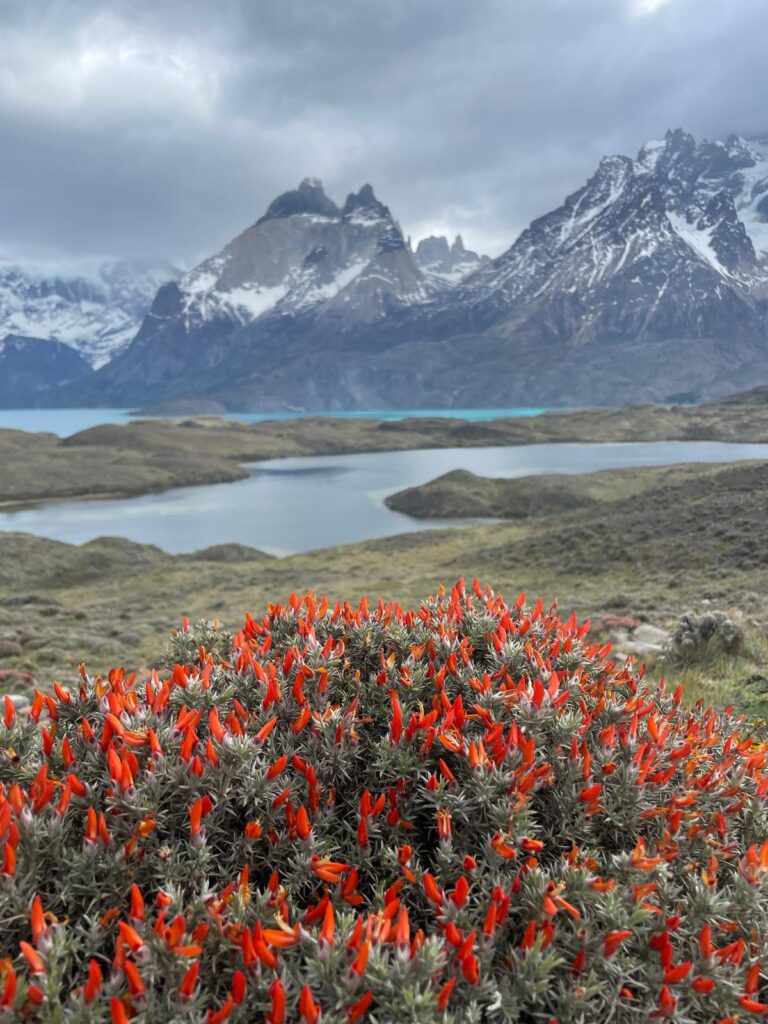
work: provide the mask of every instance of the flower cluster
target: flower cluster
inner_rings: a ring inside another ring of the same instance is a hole
[[[122,669],[94,679],[82,666],[78,684],[37,694],[29,714],[21,716],[7,699],[0,729],[0,1019],[54,1022],[335,1022],[436,1021],[605,1022],[676,1021],[729,1024],[768,1015],[768,749],[733,711],[683,706],[680,692],[645,685],[642,672],[610,660],[610,647],[592,643],[588,626],[520,598],[511,606],[489,589],[461,582],[411,611],[392,604],[330,604],[309,594],[272,607],[233,636],[187,623],[172,639],[172,666],[140,681]]]

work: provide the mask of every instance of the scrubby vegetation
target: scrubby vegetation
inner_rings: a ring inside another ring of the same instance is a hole
[[[745,638],[743,629],[721,611],[713,611],[702,614],[687,613],[682,616],[672,634],[670,656],[673,661],[684,665],[693,663],[710,662],[723,656],[737,657],[745,655]]]
[[[611,661],[609,648],[591,641],[587,626],[519,598],[513,605],[476,583],[468,592],[461,583],[409,612],[394,604],[331,605],[310,595],[271,607],[233,637],[205,623],[174,635],[168,664],[142,681],[117,669],[104,679],[81,669],[79,685],[37,694],[29,716],[18,715],[8,699],[0,733],[0,1013],[33,1021],[192,1022],[498,1021],[545,1022],[672,1020],[728,1024],[768,1012],[765,965],[768,961],[768,746],[729,710],[683,706],[680,690],[646,686],[641,671]]]

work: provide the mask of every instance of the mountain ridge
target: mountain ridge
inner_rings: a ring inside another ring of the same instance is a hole
[[[490,261],[459,247],[427,240],[412,248],[392,214],[367,184],[337,206],[315,178],[276,198],[254,225],[174,284],[164,286],[130,346],[99,372],[50,396],[53,401],[173,403],[204,397],[224,407],[249,410],[605,404],[684,397],[701,401],[768,380],[768,146],[732,135],[724,142],[699,142],[678,128],[641,147],[637,157],[605,156],[590,179],[558,208],[534,220],[504,253]],[[450,275],[466,256],[471,270]]]

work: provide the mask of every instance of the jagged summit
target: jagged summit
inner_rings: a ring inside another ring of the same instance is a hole
[[[269,206],[265,214],[256,223],[261,224],[269,220],[285,218],[298,214],[307,214],[325,217],[335,217],[339,216],[339,210],[335,203],[326,195],[320,180],[316,178],[307,177],[302,180],[297,189],[287,191],[276,198]]]
[[[432,236],[420,239],[414,251],[414,256],[418,265],[431,279],[443,282],[448,285],[454,285],[468,277],[490,262],[489,257],[480,255],[465,248],[461,235],[456,235],[452,245],[445,236]]]
[[[275,198],[262,218],[175,283],[161,290],[132,345],[130,354],[110,365],[100,380],[93,380],[93,401],[103,388],[118,390],[152,388],[181,359],[186,372],[201,372],[210,382],[212,365],[224,372],[223,361],[253,344],[245,337],[258,333],[269,351],[286,332],[299,337],[312,330],[329,332],[339,339],[429,300],[440,289],[420,269],[388,207],[377,198],[370,183],[349,195],[341,209],[326,195],[319,180],[305,179],[298,187]]]
[[[689,134],[676,129],[641,149],[636,161],[622,155],[602,158],[595,174],[558,209],[534,221],[506,253],[477,275],[462,292],[463,305],[472,309],[473,321],[489,329],[515,330],[516,336],[565,345],[641,345],[665,339],[694,339],[766,336],[759,304],[768,279],[752,233],[755,218],[749,214],[751,184],[768,174],[763,156],[743,143],[698,143]]]
[[[433,235],[419,240],[414,253],[420,261],[435,261],[447,259],[451,256],[465,253],[461,236],[457,235],[452,246],[446,237]]]
[[[342,210],[342,217],[349,223],[365,227],[373,225],[392,222],[391,214],[388,208],[376,197],[371,184],[364,184],[357,193],[352,192],[348,196]]]
[[[733,222],[733,214],[727,210],[730,196],[737,219],[742,223],[756,253],[768,252],[768,139],[749,139],[733,134],[723,141],[696,140],[692,135],[681,129],[667,131],[664,139],[648,143],[640,150],[636,164],[638,172],[654,175],[663,191],[667,208],[674,214],[683,214],[688,224],[695,224],[703,217],[711,224],[713,211],[719,210]]]

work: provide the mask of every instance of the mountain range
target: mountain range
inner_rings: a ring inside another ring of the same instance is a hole
[[[181,276],[181,270],[164,260],[92,260],[80,265],[60,266],[49,263],[38,264],[0,259],[0,339],[10,334],[62,342],[76,349],[92,368],[98,369],[126,347],[136,334],[160,286],[166,281]]]
[[[263,216],[215,255],[178,279],[163,283],[133,340],[97,370],[35,395],[38,404],[141,405],[170,409],[331,410],[362,408],[558,406],[653,401],[698,401],[768,381],[768,140],[698,141],[680,129],[642,147],[636,159],[617,155],[603,159],[592,177],[557,209],[534,221],[501,257],[491,260],[466,250],[460,240],[426,239],[413,248],[391,213],[367,184],[338,206],[312,178],[274,200]]]

